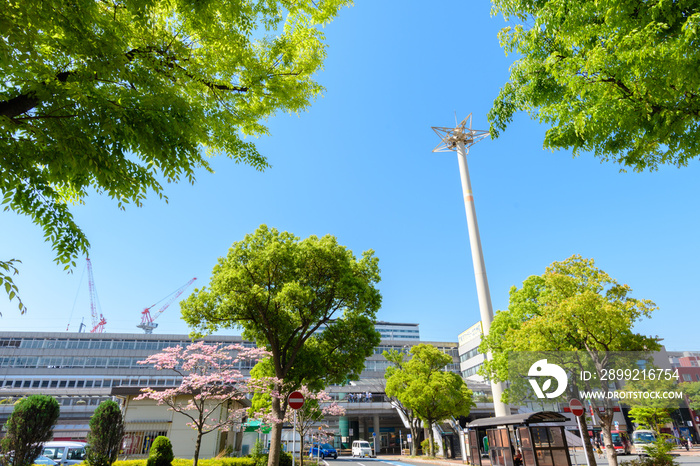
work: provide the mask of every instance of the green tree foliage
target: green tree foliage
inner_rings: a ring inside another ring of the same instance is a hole
[[[660,164],[685,165],[700,154],[700,137],[697,130],[700,119],[700,76],[697,71],[700,60],[700,4],[694,0],[629,2],[617,0],[493,0],[493,12],[502,14],[511,25],[500,31],[499,39],[507,53],[516,53],[519,58],[511,67],[509,81],[501,90],[489,114],[492,135],[496,136],[505,129],[517,111],[524,110],[534,119],[552,126],[545,134],[544,146],[553,149],[569,148],[575,155],[590,150],[603,161],[612,161],[639,171],[657,169]]]
[[[168,437],[164,436],[159,436],[155,438],[151,447],[147,461],[147,466],[170,466],[174,459],[172,444]]]
[[[624,401],[631,407],[628,415],[638,424],[654,431],[658,437],[661,433],[660,428],[672,421],[670,413],[679,407],[678,400],[661,398],[638,398],[630,397]],[[661,378],[652,380],[641,379],[625,383],[624,391],[629,392],[671,392],[679,389],[674,379],[667,380]]]
[[[511,287],[508,311],[498,311],[491,325],[489,335],[485,336],[480,348],[481,353],[492,352],[492,360],[485,362],[484,367],[488,376],[501,381],[517,378],[519,374],[509,374],[508,361],[515,352],[524,351],[583,352],[586,360],[591,361],[597,374],[596,381],[603,380],[602,371],[612,369],[611,352],[637,351],[642,352],[659,350],[658,339],[637,334],[632,331],[634,323],[644,317],[649,317],[656,306],[652,301],[629,297],[632,290],[628,285],[621,285],[602,270],[596,268],[593,260],[575,255],[564,261],[551,264],[542,276],[531,276],[524,281],[522,288]],[[600,413],[601,423],[609,464],[618,465],[612,445],[611,429],[614,409],[611,400],[603,400],[604,411]],[[589,441],[586,445],[589,458],[595,461]]]
[[[398,397],[398,392],[392,391],[390,395],[385,389],[385,393],[394,407],[402,412],[408,422],[411,433],[411,437],[417,441],[409,442],[412,456],[418,456],[418,444],[417,440],[419,437],[420,420],[412,409],[402,403]],[[386,360],[390,362],[392,366],[385,373],[385,379],[388,379],[395,370],[403,368],[404,363],[408,360],[404,352],[394,349],[382,353]]]
[[[0,205],[29,217],[42,228],[56,255],[56,261],[70,268],[80,254],[87,254],[89,243],[68,209],[70,203],[82,202],[91,190],[115,199],[120,208],[130,203],[140,206],[149,192],[163,198],[163,183],[185,180],[194,182],[197,169],[210,169],[206,157],[221,154],[261,170],[269,163],[244,136],[268,134],[261,122],[278,111],[295,113],[304,110],[323,90],[313,79],[326,55],[320,26],[328,23],[349,0],[299,1],[207,0],[203,1],[121,0],[26,0],[4,3],[0,11],[0,153]]]
[[[473,404],[471,392],[462,378],[457,374],[445,371],[445,365],[452,363],[452,357],[442,352],[432,345],[422,344],[411,347],[411,358],[400,366],[390,366],[385,375],[387,379],[386,392],[388,396],[395,397],[406,407],[412,410],[416,416],[427,424],[429,433],[430,456],[435,456],[433,425],[448,418],[468,415]]]
[[[280,232],[263,225],[242,241],[234,243],[226,257],[222,257],[214,268],[208,288],[198,289],[181,304],[183,319],[197,332],[208,333],[227,328],[242,329],[242,336],[271,352],[270,362],[278,393],[288,393],[305,385],[312,390],[318,390],[330,384],[341,383],[359,376],[364,367],[365,358],[371,355],[380,338],[374,327],[376,313],[381,303],[381,296],[375,286],[380,280],[378,262],[372,251],[365,251],[359,260],[346,248],[338,244],[337,239],[329,235],[319,238],[315,236],[302,240],[287,232]],[[271,401],[271,414],[273,419],[269,466],[278,466],[281,437],[281,423],[288,407],[287,400],[275,397]]]
[[[5,425],[5,436],[1,441],[2,452],[6,454],[13,451],[13,466],[30,466],[41,453],[43,443],[51,440],[53,428],[57,421],[60,413],[60,406],[54,398],[46,395],[32,395],[17,401],[13,411]]]
[[[697,411],[700,411],[700,382],[684,382],[680,384],[680,388],[688,399],[690,409]]]
[[[111,466],[117,459],[121,446],[124,433],[124,424],[122,414],[119,405],[115,401],[109,400],[104,400],[97,408],[91,418],[89,423],[90,429],[87,439],[88,444],[86,462],[92,466]]]
[[[21,262],[15,259],[13,259],[6,261],[0,261],[0,289],[4,288],[5,292],[10,300],[17,298],[18,303],[18,307],[22,315],[26,312],[26,307],[21,300],[18,294],[18,290],[12,278],[13,275],[17,275],[18,270],[15,264]],[[2,316],[1,312],[0,316]]]

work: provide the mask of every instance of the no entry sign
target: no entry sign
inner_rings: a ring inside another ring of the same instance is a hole
[[[571,399],[569,405],[572,414],[576,416],[580,416],[584,414],[584,408],[581,402],[577,399]]]
[[[301,408],[303,406],[304,402],[304,398],[303,394],[298,391],[294,391],[289,395],[288,400],[288,404],[290,408],[297,410]]]

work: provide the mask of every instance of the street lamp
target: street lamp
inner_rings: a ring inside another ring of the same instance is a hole
[[[442,141],[431,152],[457,152],[460,171],[461,182],[466,212],[473,265],[475,276],[482,327],[484,335],[488,335],[493,317],[493,313],[488,283],[481,244],[467,162],[467,155],[470,147],[489,135],[488,131],[471,129],[472,113],[454,128],[442,127],[431,127]],[[501,399],[503,388],[502,384],[491,381],[491,385],[494,401],[494,408],[496,416],[504,416],[510,414]]]

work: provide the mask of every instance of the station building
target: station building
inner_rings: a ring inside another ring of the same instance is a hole
[[[31,394],[47,394],[55,397],[61,406],[61,415],[54,431],[54,438],[64,440],[85,440],[89,429],[88,422],[98,404],[107,399],[116,399],[126,408],[125,413],[128,448],[132,456],[145,455],[156,435],[179,435],[177,444],[191,452],[191,444],[182,440],[192,433],[182,427],[184,420],[169,412],[133,400],[143,387],[164,388],[178,386],[181,380],[172,372],[157,370],[151,366],[137,363],[167,347],[192,343],[188,335],[44,332],[3,332],[0,336],[0,425],[5,423],[13,409],[13,401]],[[454,342],[421,342],[418,324],[377,322],[376,328],[382,336],[381,343],[367,360],[361,378],[344,386],[331,386],[326,389],[337,402],[347,409],[345,416],[327,419],[326,423],[336,432],[335,447],[349,446],[353,440],[375,440],[379,452],[397,452],[406,441],[407,426],[384,392],[385,382],[384,376],[388,363],[381,353],[386,350],[409,351],[412,346],[422,343],[433,344],[454,359],[445,369],[459,373],[458,343]],[[201,457],[213,456],[229,445],[244,455],[259,433],[255,432],[248,435],[252,440],[231,434],[205,436]],[[254,345],[240,337],[216,335],[203,338],[206,343]],[[241,363],[240,370],[245,374],[252,368],[253,362]],[[489,409],[482,404],[478,407],[487,417]],[[446,436],[457,435],[447,427]]]

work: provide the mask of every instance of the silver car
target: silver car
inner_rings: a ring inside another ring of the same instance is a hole
[[[86,457],[86,453],[85,449],[86,443],[81,442],[59,441],[52,441],[44,443],[42,454],[54,461],[59,465],[72,465],[82,463]]]

